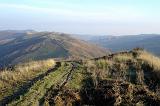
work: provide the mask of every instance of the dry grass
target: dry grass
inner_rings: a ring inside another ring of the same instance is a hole
[[[34,61],[27,63],[17,65],[14,70],[4,70],[0,72],[0,94],[1,92],[0,99],[1,99],[5,96],[9,95],[10,94],[15,90],[22,84],[25,82],[26,82],[31,79],[41,74],[46,72],[49,69],[55,65],[55,61],[52,59],[47,59],[49,60],[35,61]]]
[[[11,81],[17,81],[30,78],[32,76],[34,75],[32,74],[35,74],[40,71],[42,71],[42,69],[45,69],[53,67],[55,63],[54,60],[50,59],[49,60],[41,61],[33,61],[28,63],[20,64],[16,66],[15,65],[15,69],[11,71],[12,70],[4,70],[0,72],[0,79]]]
[[[160,58],[156,57],[153,55],[145,51],[141,51],[139,57],[137,58],[141,59],[146,62],[156,71],[160,71]]]
[[[154,70],[151,70],[153,73],[154,78],[156,78],[160,80],[160,58],[156,57],[151,54],[146,52],[147,51],[141,51],[139,54],[138,58],[144,61],[146,65],[147,64]]]
[[[108,66],[112,64],[112,61],[107,60],[103,59],[99,59],[101,60],[97,60],[95,63],[97,68],[102,69],[108,69]]]
[[[118,62],[126,62],[130,60],[133,60],[133,56],[130,54],[119,54],[117,55],[116,55],[113,59]]]

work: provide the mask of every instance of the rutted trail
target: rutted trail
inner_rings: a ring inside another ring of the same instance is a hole
[[[74,70],[75,64],[73,63],[71,63],[71,68],[67,75],[66,79],[64,80],[60,86],[60,90],[65,86],[67,82],[71,79],[72,73]]]
[[[40,80],[41,80],[46,76],[50,74],[52,72],[58,69],[61,65],[60,61],[59,63],[58,61],[55,66],[44,73],[39,75],[39,76],[36,77],[28,81],[24,84],[15,92],[11,95],[6,97],[1,101],[0,100],[0,105],[5,105],[21,97],[20,96],[20,95],[24,95],[33,85],[35,83]]]
[[[47,96],[49,91],[56,86],[59,89],[57,90],[56,95],[58,95],[59,91],[61,91],[63,88],[66,85],[69,80],[71,80],[71,78],[73,73],[72,73],[74,71],[75,65],[73,63],[69,63],[70,67],[69,71],[67,71],[67,73],[65,73],[57,83],[56,85],[53,85],[50,88],[47,93],[47,91],[43,98],[41,98],[41,100],[39,101],[39,105],[42,106],[45,104],[45,97]],[[62,81],[63,78],[63,81]],[[65,76],[67,76],[65,77]],[[64,79],[64,78],[66,78]],[[62,83],[61,83],[62,82]]]
[[[18,106],[16,105],[20,106],[33,105],[39,105],[40,101],[44,96],[50,87],[56,84],[58,83],[56,82],[59,82],[65,74],[67,70],[71,68],[72,70],[71,66],[65,63],[60,63],[61,65],[62,66],[50,73],[41,80],[37,81],[28,91],[29,92],[27,92],[19,99],[14,101],[9,105],[14,106]],[[64,68],[65,66],[65,70]]]
[[[61,80],[62,83],[58,83],[56,86],[52,86],[48,91],[46,95],[43,97],[45,97],[43,102],[43,106],[44,104],[47,105],[57,105],[55,104],[62,105],[70,105],[67,103],[71,102],[70,103],[72,102],[69,100],[73,100],[70,98],[73,98],[77,100],[80,99],[76,96],[78,96],[79,91],[83,85],[83,83],[82,85],[84,79],[85,79],[87,74],[85,72],[85,68],[80,66],[82,65],[82,63],[78,61],[77,62],[73,61],[71,62],[69,62],[72,68],[66,73],[68,74],[65,74],[65,78],[62,82]],[[63,101],[63,104],[59,104],[59,100],[62,101]],[[60,99],[62,99],[63,97],[64,101]],[[68,102],[64,102],[65,100]]]

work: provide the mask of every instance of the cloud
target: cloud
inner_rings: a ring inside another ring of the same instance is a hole
[[[74,9],[70,9],[59,7],[58,8],[53,6],[54,7],[47,7],[49,8],[43,7],[37,7],[25,5],[21,4],[22,5],[12,4],[0,4],[0,8],[10,8],[17,9],[17,11],[22,11],[26,12],[30,11],[31,12],[35,12],[37,14],[47,14],[52,17],[57,16],[66,19],[71,19],[73,21],[84,21],[84,22],[89,20],[92,21],[104,21],[102,22],[109,21],[133,21],[138,19],[136,18],[140,19],[142,18],[142,14],[136,10],[132,9],[133,8],[117,7],[109,7],[103,10],[101,9],[102,10],[97,9],[93,9],[92,11],[86,9],[86,11],[83,11],[78,9],[72,10]]]

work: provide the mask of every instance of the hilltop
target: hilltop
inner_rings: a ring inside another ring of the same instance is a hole
[[[110,54],[102,57],[90,59],[69,61],[55,62],[54,64],[54,68],[42,77],[38,81],[34,80],[34,83],[29,83],[28,87],[24,87],[26,85],[19,80],[19,81],[23,87],[23,90],[18,85],[18,93],[12,94],[12,96],[5,96],[1,97],[0,103],[10,104],[8,106],[14,106],[37,105],[47,105],[45,106],[60,105],[62,106],[67,105],[74,105],[72,106],[81,105],[87,105],[106,106],[106,104],[110,106],[115,105],[148,105],[146,106],[155,105],[160,105],[160,93],[159,89],[160,85],[159,81],[160,77],[160,59],[149,53],[141,49],[138,48],[130,51],[118,52],[114,54]],[[1,77],[1,84],[4,85],[5,83],[3,78],[9,78],[6,73],[6,77]],[[5,84],[6,87],[9,88],[9,85]],[[33,81],[32,78],[30,78],[30,81]],[[12,72],[14,75],[14,69]],[[13,83],[12,87],[15,82],[11,82]],[[4,80],[8,81],[7,79]]]
[[[92,44],[88,43],[84,41],[73,38],[68,34],[52,32],[38,32],[30,30],[18,31],[10,30],[6,30],[8,31],[1,31],[0,34],[0,51],[1,49],[0,56],[0,66],[8,66],[9,64],[11,65],[32,60],[42,60],[50,58],[60,59],[64,59],[83,58],[89,58],[98,57],[106,54],[107,52],[105,49]]]

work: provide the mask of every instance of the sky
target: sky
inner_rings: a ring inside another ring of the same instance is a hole
[[[144,34],[155,33],[160,34],[160,0],[0,0],[0,30],[5,30],[9,29],[20,30],[31,29],[39,31],[52,31],[68,33],[77,34],[81,34],[104,35],[117,35]]]

